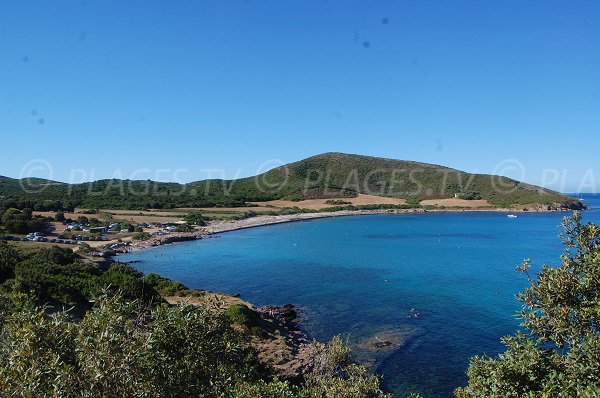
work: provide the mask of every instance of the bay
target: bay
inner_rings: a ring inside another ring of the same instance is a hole
[[[304,326],[312,337],[325,341],[337,334],[348,335],[360,359],[371,365],[384,376],[383,388],[401,396],[409,392],[417,392],[426,397],[450,397],[454,388],[465,384],[469,357],[478,354],[494,355],[504,350],[499,338],[514,333],[520,322],[515,316],[520,307],[514,296],[528,285],[526,277],[513,271],[525,258],[531,258],[534,271],[544,264],[558,265],[563,248],[559,237],[561,220],[565,213],[519,213],[517,218],[508,218],[505,213],[487,212],[458,212],[340,217],[275,225],[224,233],[205,239],[132,253],[119,257],[119,261],[136,261],[132,265],[144,273],[153,272],[180,281],[189,287],[237,294],[257,305],[294,303],[303,309]],[[394,339],[394,351],[373,352],[367,343],[382,336]],[[600,210],[583,211],[584,221],[600,222]],[[582,195],[589,207],[600,208],[600,195]]]

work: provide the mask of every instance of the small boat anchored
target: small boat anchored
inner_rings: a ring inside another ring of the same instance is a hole
[[[508,214],[507,217],[510,218],[518,218],[518,216],[514,214]]]

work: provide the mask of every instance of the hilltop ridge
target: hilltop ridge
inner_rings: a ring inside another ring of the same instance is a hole
[[[508,208],[527,205],[535,209],[540,207],[568,209],[581,209],[586,207],[575,198],[554,191],[501,176],[469,173],[444,166],[414,161],[393,159],[335,152],[328,152],[280,166],[255,176],[232,180],[210,179],[183,184],[140,180],[127,180],[109,179],[77,184],[66,184],[48,180],[33,178],[22,180],[0,177],[0,196],[6,201],[31,201],[40,208],[49,210],[58,207],[72,207],[142,209],[150,208],[247,206],[249,202],[279,200],[299,201],[309,199],[352,198],[362,194],[383,197],[403,199],[415,205],[424,200],[447,199],[484,200],[492,207]]]

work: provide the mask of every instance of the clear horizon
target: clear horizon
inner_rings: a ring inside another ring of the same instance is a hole
[[[600,2],[575,1],[482,3],[473,1],[402,3],[387,1],[374,4],[365,2],[285,4],[277,2],[141,2],[60,2],[21,1],[0,3],[0,155],[2,159],[0,174],[14,178],[33,176],[69,182],[117,177],[188,182],[212,177],[234,179],[325,152],[342,152],[439,164],[468,172],[499,174],[563,192],[599,192],[600,173],[597,155],[600,141]]]

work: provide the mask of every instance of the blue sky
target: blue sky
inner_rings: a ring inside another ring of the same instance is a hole
[[[227,177],[246,176],[272,166],[329,151],[345,152],[437,163],[469,171],[503,174],[564,191],[600,190],[600,1],[303,1],[52,1],[2,0],[0,10],[0,175],[15,177],[31,174],[69,182],[110,177],[191,181],[223,173]]]

